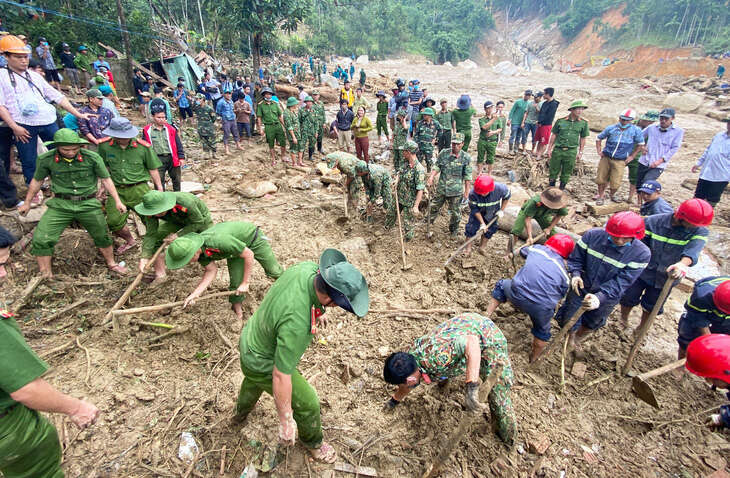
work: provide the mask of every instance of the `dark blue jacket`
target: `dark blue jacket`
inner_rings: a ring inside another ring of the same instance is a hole
[[[629,286],[636,280],[648,264],[651,254],[648,247],[641,241],[635,240],[628,244],[619,248],[614,245],[606,231],[602,228],[593,228],[586,232],[578,242],[568,259],[567,267],[571,276],[581,276],[584,282],[585,292],[595,294],[602,304],[616,304]]]
[[[509,200],[511,196],[510,190],[504,183],[495,182],[495,189],[486,195],[479,195],[472,189],[468,197],[468,202],[470,209],[470,220],[477,212],[481,214],[485,222],[489,222],[494,216],[496,212],[500,209],[503,202]]]
[[[517,302],[526,301],[554,309],[557,304],[565,295],[569,289],[570,283],[564,260],[559,254],[550,248],[542,245],[535,245],[521,249],[521,254],[526,257],[526,263],[517,273],[512,280],[511,289],[512,296]]]
[[[666,268],[679,261],[685,256],[692,260],[692,265],[696,264],[699,256],[707,241],[708,229],[704,227],[685,228],[681,226],[673,227],[671,223],[674,212],[649,216],[645,220],[646,235],[642,241],[648,246],[651,252],[651,259],[647,267],[640,276],[643,281],[657,288],[661,288],[667,279]]]
[[[669,213],[674,211],[672,207],[666,200],[661,197],[659,197],[652,201],[642,203],[640,210],[640,216],[649,216],[658,214]]]
[[[709,327],[711,323],[715,323],[730,320],[730,315],[719,310],[715,305],[712,296],[717,286],[726,281],[730,280],[730,276],[715,276],[704,278],[696,282],[692,294],[685,304],[685,318],[693,328],[700,328]]]

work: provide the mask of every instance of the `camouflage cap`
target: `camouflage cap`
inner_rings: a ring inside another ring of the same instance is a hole
[[[456,143],[460,144],[464,142],[464,134],[462,133],[458,133],[458,132],[452,134],[451,143]]]
[[[204,94],[202,93],[197,93],[195,96],[196,99],[202,100],[206,100],[206,98]]]
[[[311,95],[320,95],[320,93],[318,89],[314,89],[313,91],[312,89]]]
[[[397,116],[399,117],[403,117],[407,116],[408,113],[406,109],[399,109],[397,112]]]
[[[404,146],[404,150],[412,153],[416,153],[418,151],[418,147],[417,143],[412,140],[407,140]]]
[[[659,111],[655,110],[648,110],[645,114],[641,115],[639,119],[653,122],[658,121],[659,117]]]

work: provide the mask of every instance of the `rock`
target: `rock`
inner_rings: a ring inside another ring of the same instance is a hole
[[[334,77],[328,74],[322,74],[321,77],[321,81],[325,84],[331,88],[335,89],[339,89],[339,84],[338,80]]]
[[[495,476],[507,476],[510,469],[510,467],[504,457],[499,457],[493,461],[490,465],[490,469],[491,469]]]
[[[515,182],[508,185],[511,193],[511,196],[509,200],[510,204],[515,204],[520,207],[522,206],[524,202],[528,200],[532,195],[531,193],[518,183]]]
[[[547,450],[551,444],[550,439],[545,435],[539,435],[533,438],[528,441],[528,449],[530,453],[539,455],[543,455]]]
[[[320,179],[321,182],[325,184],[339,184],[342,180],[342,175],[338,173],[336,174],[331,174],[326,176],[322,176]]]
[[[361,55],[357,57],[356,62],[356,63],[361,64],[369,64],[369,56],[367,55]]]
[[[492,71],[502,76],[515,76],[518,72],[518,67],[510,61],[503,61],[498,63],[492,67]],[[458,64],[461,66],[461,63]]]
[[[444,63],[443,62],[443,66],[447,66],[448,67],[453,68],[453,64],[449,61],[448,61]]]
[[[138,377],[144,375],[144,370],[140,368],[136,368],[133,370],[133,374]]]
[[[723,121],[728,115],[728,113],[727,112],[712,110],[710,110],[705,112],[706,116],[719,121]]]
[[[311,188],[311,183],[303,176],[299,175],[289,178],[287,181],[287,185],[291,188],[302,190],[306,190]]]
[[[181,192],[197,193],[201,192],[205,192],[205,188],[204,185],[198,182],[186,181],[181,181]]]
[[[377,348],[378,353],[381,357],[385,357],[389,355],[389,347],[387,346],[382,346]]]
[[[587,368],[586,364],[583,362],[574,362],[574,363],[571,370],[571,374],[577,378],[582,379],[585,375]]]
[[[275,193],[277,189],[276,185],[270,181],[257,181],[259,182],[245,184],[241,188],[237,188],[236,191],[240,193],[243,197],[248,198],[259,198],[271,193]]]
[[[479,67],[476,63],[469,59],[467,59],[457,64],[458,67],[466,69],[475,69]]]
[[[605,128],[618,122],[618,117],[617,112],[609,111],[608,110],[607,106],[599,103],[590,103],[588,109],[583,111],[582,118],[588,121],[590,131],[599,132],[604,130]]]
[[[692,113],[698,110],[704,101],[704,97],[693,93],[671,93],[665,97],[664,107],[670,107],[675,109],[677,113]]]
[[[145,391],[139,391],[135,393],[135,398],[136,398],[141,401],[146,402],[150,402],[155,400],[155,396],[153,393]]]
[[[366,240],[362,237],[353,237],[342,242],[338,245],[338,249],[340,249],[348,258],[352,255],[364,255],[368,253],[369,249]]]

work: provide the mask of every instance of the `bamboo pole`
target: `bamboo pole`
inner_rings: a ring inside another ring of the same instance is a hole
[[[135,308],[119,310],[114,310],[112,313],[114,317],[124,315],[128,315],[142,313],[154,312],[176,307],[181,306],[186,302],[184,301],[180,301],[172,302],[150,306],[139,307]],[[226,291],[209,294],[199,297],[194,302],[220,297],[226,297],[235,294],[237,291]]]

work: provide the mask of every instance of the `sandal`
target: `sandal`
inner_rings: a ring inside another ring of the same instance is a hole
[[[113,266],[109,267],[108,266],[109,271],[121,276],[122,276],[126,275],[128,271],[126,267],[118,263]]]
[[[331,464],[335,462],[337,458],[337,454],[335,450],[332,446],[327,443],[323,442],[319,448],[309,450],[310,453],[315,460],[319,461],[324,463]]]
[[[118,248],[117,247],[116,255],[120,255],[127,251],[136,246],[136,241],[134,242],[130,242],[132,243],[127,242]]]

